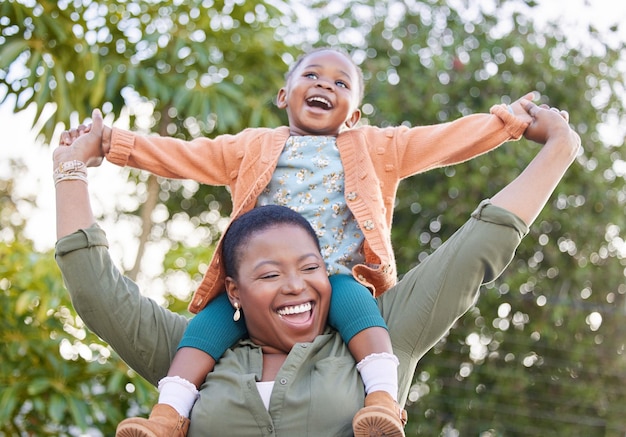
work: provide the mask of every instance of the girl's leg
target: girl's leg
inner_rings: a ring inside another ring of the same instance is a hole
[[[222,293],[207,305],[203,310],[190,320],[170,367],[167,375],[159,384],[159,403],[165,403],[174,407],[182,415],[187,418],[197,397],[197,392],[207,375],[212,371],[217,360],[222,356],[226,349],[234,344],[247,333],[243,320],[233,321],[233,309],[227,297],[226,293]]]
[[[158,433],[167,432],[171,435],[185,435],[189,423],[188,417],[198,395],[198,390],[208,374],[213,370],[215,364],[227,349],[247,334],[244,321],[234,322],[233,317],[234,311],[225,293],[222,293],[212,301],[199,313],[191,319],[170,366],[167,376],[159,382],[159,400],[152,412],[149,419],[137,418],[126,419],[118,425],[116,436],[121,437],[128,435],[143,435],[136,432]]]
[[[191,382],[198,388],[204,381],[208,373],[213,370],[215,364],[228,348],[247,335],[244,319],[235,322],[233,318],[234,310],[226,294],[222,293],[207,305],[204,309],[191,319],[179,344],[178,349],[168,372],[168,376],[180,376]]]
[[[393,352],[391,342],[386,325],[375,300],[367,288],[356,281],[353,277],[346,275],[335,275],[330,277],[332,288],[331,302],[329,314],[329,324],[337,329],[357,362],[365,386],[366,394],[372,391],[383,390],[388,392],[396,401],[397,397],[397,360]],[[381,369],[375,372],[375,368]]]
[[[407,414],[400,409],[397,403],[398,390],[397,359],[393,352],[392,346],[385,322],[371,293],[351,276],[345,275],[335,275],[330,277],[332,288],[331,302],[329,314],[329,324],[337,329],[353,355],[365,387],[366,398],[365,407],[354,417],[353,428],[356,436],[369,436],[373,432],[381,432],[389,436],[404,436],[403,429]]]

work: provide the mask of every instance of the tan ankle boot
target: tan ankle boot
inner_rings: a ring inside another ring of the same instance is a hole
[[[407,415],[406,411],[400,408],[398,403],[386,392],[382,391],[376,391],[367,395],[365,399],[365,406],[357,412],[353,420],[353,431],[355,437],[405,437],[404,426],[407,421]]]
[[[123,420],[118,426],[116,432],[116,437],[182,437],[186,436],[190,421],[189,419],[181,415],[171,406],[164,404],[156,404],[151,413],[149,419],[141,418],[131,418]]]

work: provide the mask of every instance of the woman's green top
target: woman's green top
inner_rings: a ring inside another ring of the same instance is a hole
[[[200,390],[200,397],[193,408],[188,436],[352,436],[351,420],[364,401],[364,389],[351,354],[337,332],[329,328],[311,343],[298,344],[291,351],[275,380],[268,412],[256,388],[262,369],[262,351],[249,340],[244,340],[226,352]],[[529,229],[517,216],[483,201],[463,227],[417,266],[404,275],[398,284],[378,298],[378,305],[387,323],[395,352],[399,359],[399,398],[401,405],[406,401],[418,361],[475,302],[481,284],[494,280],[510,262],[519,243]],[[112,346],[127,364],[153,384],[165,376],[187,323],[186,318],[161,307],[152,300],[141,295],[136,284],[118,271],[110,260],[105,233],[95,225],[58,240],[56,247],[56,257],[76,310],[89,328]]]

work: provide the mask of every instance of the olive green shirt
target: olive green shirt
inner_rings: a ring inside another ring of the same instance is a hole
[[[255,387],[262,370],[262,351],[247,339],[226,352],[201,388],[200,397],[193,408],[188,436],[351,436],[351,420],[364,401],[364,389],[351,354],[337,332],[329,328],[311,343],[298,344],[293,349],[276,377],[268,411]],[[378,298],[379,307],[388,325],[395,353],[399,359],[399,400],[402,405],[406,400],[418,361],[475,302],[481,284],[494,280],[510,262],[519,243],[528,229],[518,217],[484,200],[466,224],[432,254],[405,275],[397,285]],[[56,248],[56,257],[76,310],[89,328],[112,346],[129,365],[153,384],[165,376],[187,323],[186,318],[161,307],[152,300],[141,295],[135,283],[121,275],[110,260],[105,233],[96,225],[58,240]]]

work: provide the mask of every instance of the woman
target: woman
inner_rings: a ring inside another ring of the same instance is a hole
[[[249,299],[257,287],[251,287],[254,276],[242,275],[242,269],[253,269],[249,245],[244,245],[236,272],[226,282],[233,313],[241,312],[250,336],[224,355],[202,388],[191,415],[190,437],[210,433],[217,435],[352,435],[351,419],[364,401],[363,386],[349,351],[337,333],[321,324],[327,312],[325,286],[316,282],[316,299],[288,301],[288,309],[269,300],[262,305]],[[533,119],[524,136],[545,145],[521,175],[488,201],[483,201],[462,228],[430,256],[402,278],[402,286],[393,287],[378,299],[378,305],[388,325],[394,350],[399,359],[399,401],[404,405],[418,361],[474,302],[481,284],[494,280],[510,262],[516,248],[576,155],[581,140],[567,125],[566,114],[524,102],[524,106]],[[57,259],[76,309],[90,329],[107,341],[130,366],[154,384],[165,375],[187,322],[185,318],[160,307],[140,294],[136,286],[113,267],[108,255],[104,233],[96,226],[89,203],[84,166],[99,165],[100,147],[87,137],[98,134],[103,124],[100,114],[95,111],[92,131],[69,146],[56,148],[54,154],[57,200]],[[286,341],[278,328],[290,312],[308,314],[287,319],[294,329],[300,322],[307,335]],[[264,242],[269,246],[261,253],[270,258],[286,251],[280,232],[276,232]],[[296,240],[292,234],[288,242],[311,254],[311,243],[302,235]],[[268,405],[263,404],[264,382],[273,382]],[[275,296],[295,291],[282,291],[278,285],[271,289]]]

